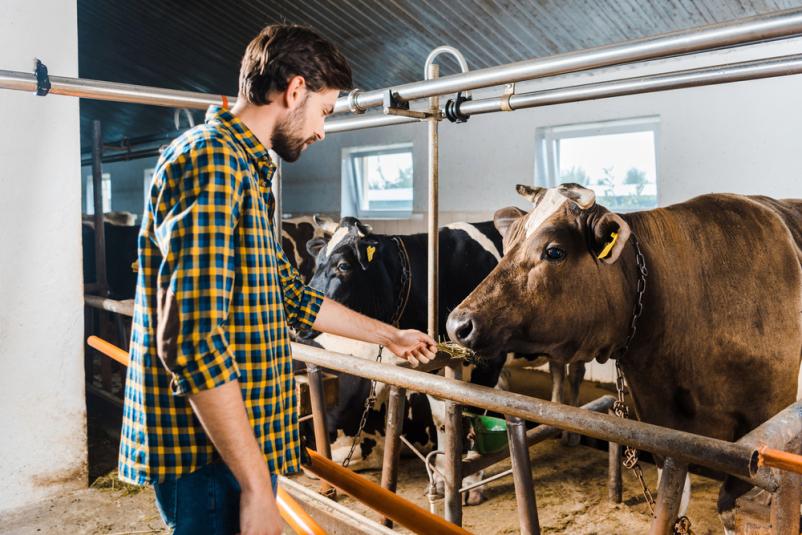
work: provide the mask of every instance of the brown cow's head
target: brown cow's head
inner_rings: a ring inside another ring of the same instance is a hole
[[[504,208],[495,214],[495,224],[504,238],[504,257],[492,273],[450,314],[446,329],[452,339],[480,353],[493,354],[500,350],[544,355],[559,361],[605,359],[625,338],[632,303],[623,262],[619,262],[630,235],[629,225],[618,215],[595,203],[594,191],[575,184],[564,184],[552,189],[517,186],[517,191],[535,206],[528,214],[516,208]],[[613,233],[618,234],[615,242],[604,251]]]

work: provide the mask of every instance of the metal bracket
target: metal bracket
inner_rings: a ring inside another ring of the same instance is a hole
[[[460,112],[460,105],[464,102],[473,100],[471,95],[464,95],[463,92],[458,92],[455,100],[449,99],[446,104],[444,110],[445,116],[451,123],[466,123],[470,116]]]
[[[515,83],[514,82],[505,85],[504,94],[501,98],[501,110],[506,112],[513,111],[510,105],[510,99],[515,93]]]
[[[36,57],[35,64],[35,68],[34,73],[36,77],[37,86],[35,95],[40,96],[46,96],[49,92],[51,88],[51,84],[48,73],[48,70],[45,64]]]
[[[355,114],[364,114],[366,110],[358,105],[356,100],[361,91],[360,89],[354,87],[349,93],[347,97],[347,103],[350,111]]]
[[[420,119],[427,119],[433,116],[431,112],[418,111],[409,109],[409,102],[403,101],[399,99],[397,94],[390,89],[385,92],[383,99],[383,113],[386,115],[397,115]]]

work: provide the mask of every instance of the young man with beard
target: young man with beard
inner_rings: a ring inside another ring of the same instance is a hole
[[[312,31],[298,26],[276,25],[267,27],[249,44],[242,62],[238,100],[231,110],[210,107],[205,123],[178,137],[160,158],[150,191],[139,239],[139,269],[121,441],[119,478],[135,484],[153,483],[162,518],[177,534],[279,534],[282,528],[274,497],[277,474],[297,472],[301,458],[288,327],[309,328],[380,344],[415,363],[434,357],[435,341],[419,331],[402,331],[351,311],[304,285],[274,238],[271,181],[275,168],[267,149],[271,148],[287,161],[294,162],[308,145],[324,138],[324,118],[332,112],[338,93],[351,87],[350,67],[337,49]]]

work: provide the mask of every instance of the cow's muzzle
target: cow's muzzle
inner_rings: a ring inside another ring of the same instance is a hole
[[[446,326],[449,337],[454,341],[466,347],[474,349],[479,337],[476,329],[474,320],[470,312],[462,310],[456,310],[449,315]]]

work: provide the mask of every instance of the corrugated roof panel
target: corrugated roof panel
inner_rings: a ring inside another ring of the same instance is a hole
[[[78,0],[79,50],[80,77],[220,94],[236,94],[240,58],[248,41],[269,23],[286,22],[309,25],[337,44],[352,63],[355,85],[367,90],[420,80],[423,75],[423,62],[431,49],[442,44],[454,46],[463,52],[470,68],[475,69],[597,46],[759,14],[802,5],[802,0],[684,0],[599,2],[586,0],[466,0],[457,3],[444,0],[255,0],[235,4],[206,0],[184,2],[177,0],[139,0],[135,2],[110,2],[106,0]],[[81,102],[82,148],[90,149],[92,119],[103,122],[105,141],[173,130],[173,109],[88,101]],[[457,72],[458,66],[454,60],[443,58],[442,74]],[[202,113],[195,112],[196,121],[202,120]]]

